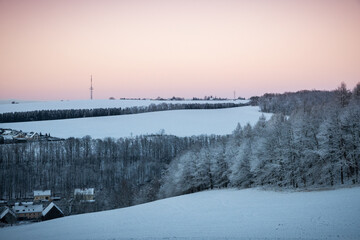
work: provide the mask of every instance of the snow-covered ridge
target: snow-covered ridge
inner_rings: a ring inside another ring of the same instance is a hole
[[[157,100],[68,100],[66,101],[50,101],[28,102],[20,102],[16,104],[6,103],[0,105],[0,113],[13,112],[22,112],[40,110],[56,110],[79,109],[84,109],[107,108],[119,108],[148,106],[152,104],[159,104],[163,103],[174,104],[203,104],[210,103],[208,104],[225,103],[247,103],[249,100],[222,100],[224,101],[216,100],[199,100],[195,101],[191,100],[175,101],[177,100],[172,101],[168,100],[167,101]]]
[[[164,133],[183,137],[204,134],[210,134],[223,135],[232,133],[238,123],[244,126],[247,123],[254,125],[262,114],[257,107],[246,106],[248,107],[239,107],[222,109],[196,110],[178,110],[158,112],[153,112],[137,114],[105,117],[99,117],[59,120],[12,123],[1,123],[0,128],[7,128],[25,131],[32,131],[40,133],[49,133],[53,136],[62,138],[75,137],[82,137],[89,135],[94,138],[114,137],[114,138],[135,136],[140,135]],[[268,120],[272,114],[264,114]]]
[[[71,216],[44,222],[0,229],[0,239],[54,239],[67,239],[71,240],[94,239],[102,240],[109,239],[237,239],[354,239],[360,239],[360,207],[359,203],[360,195],[360,187],[327,191],[301,192],[282,192],[264,191],[255,189],[239,190],[232,189],[201,192],[157,201],[132,207],[108,211]]]

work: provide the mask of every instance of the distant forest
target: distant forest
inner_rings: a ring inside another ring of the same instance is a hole
[[[254,99],[263,111],[275,113],[270,119],[260,118],[256,125],[238,125],[232,134],[224,136],[202,136],[182,138],[167,135],[145,136],[123,139],[93,139],[86,137],[79,139],[72,138],[59,142],[37,142],[0,145],[0,197],[8,199],[24,197],[34,189],[50,189],[64,198],[62,207],[67,214],[102,210],[128,206],[167,197],[196,192],[208,189],[233,187],[242,188],[256,187],[290,189],[300,189],[359,184],[360,146],[360,83],[351,91],[343,84],[333,92],[315,91],[303,91],[295,93],[270,94]],[[96,202],[86,208],[71,201],[73,189],[80,187],[94,187],[96,192]]]
[[[212,146],[191,149],[171,162],[162,179],[159,197],[167,197],[216,188],[231,187],[247,188],[261,186],[263,187],[301,189],[359,183],[360,147],[360,85],[359,83],[351,93],[343,83],[335,92],[305,91],[295,93],[275,94],[266,94],[258,99],[261,109],[275,113],[269,121],[262,116],[254,127],[250,125],[238,126],[225,142],[217,142]]]
[[[13,144],[5,144],[0,146],[0,198],[9,200],[14,199],[25,199],[31,196],[32,190],[43,189],[49,189],[64,200],[62,208],[67,214],[84,212],[84,209],[76,210],[76,206],[71,203],[71,210],[68,202],[72,200],[75,188],[85,188],[90,187],[95,188],[96,196],[96,202],[89,205],[92,211],[110,209],[132,205],[139,202],[144,202],[156,199],[162,173],[173,158],[187,150],[196,146],[201,147],[217,142],[219,138],[227,137],[206,136],[179,138],[174,136],[160,135],[142,136],[134,138],[128,138],[114,139],[110,138],[100,139],[92,139],[88,136],[83,138],[70,138],[63,141],[51,142],[44,141]]]
[[[247,106],[250,104],[234,103],[225,102],[223,103],[192,103],[170,104],[166,103],[156,104],[151,104],[148,106],[138,106],[122,108],[106,108],[84,109],[77,109],[55,110],[43,110],[20,112],[12,112],[4,113],[0,114],[0,123],[19,122],[53,120],[94,117],[123,115],[150,112],[173,110],[192,109],[211,109],[230,108],[243,106]]]

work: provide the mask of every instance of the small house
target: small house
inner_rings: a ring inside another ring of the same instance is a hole
[[[55,204],[52,201],[42,212],[42,219],[45,220],[49,220],[61,217],[65,216],[64,215],[64,214],[60,208]]]
[[[6,206],[4,207],[0,207],[0,222],[7,224],[12,224],[16,222],[17,218],[16,214],[12,211],[13,210]]]
[[[28,134],[25,133],[20,131],[20,132],[15,133],[13,136],[15,139],[26,139],[26,135]]]
[[[76,188],[74,191],[74,197],[79,200],[88,202],[92,202],[96,200],[94,200],[95,195],[94,192],[94,188],[83,188],[85,189]]]
[[[2,199],[0,199],[0,207],[7,206],[8,202],[6,200]]]
[[[38,190],[36,191],[34,191],[34,201],[47,201],[51,200],[51,190],[40,191]]]
[[[57,196],[53,196],[52,198],[51,196],[51,201],[57,201],[61,200],[61,197]]]
[[[12,133],[13,133],[11,129],[2,129],[2,134],[5,135],[12,135]]]
[[[19,202],[21,203],[16,203],[13,209],[18,219],[23,220],[39,220],[42,216],[43,206],[42,204],[36,205],[30,202],[22,202],[24,203]]]
[[[27,133],[25,137],[27,140],[35,140],[33,141],[38,140],[39,140],[39,134],[35,132],[29,132],[31,133]]]
[[[2,135],[2,136],[4,143],[13,143],[14,141],[14,139],[12,135]]]

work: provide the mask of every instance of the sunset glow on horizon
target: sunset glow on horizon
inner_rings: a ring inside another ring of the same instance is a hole
[[[344,81],[351,90],[360,80],[360,0],[354,0],[292,0],[271,0],[267,1],[235,0],[216,1],[212,0],[183,1],[167,0],[102,1],[88,0],[61,1],[49,0],[0,0],[0,99],[54,100],[67,99],[89,99],[90,75],[94,76],[94,99],[119,98],[149,98],[178,96],[188,98],[209,95],[232,98],[234,90],[238,96],[247,97],[272,92],[296,91],[306,89],[333,90]]]

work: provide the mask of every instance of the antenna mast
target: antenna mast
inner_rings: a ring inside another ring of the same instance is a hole
[[[93,91],[94,89],[92,85],[92,74],[91,77],[91,81],[90,94],[90,99],[93,100]]]

